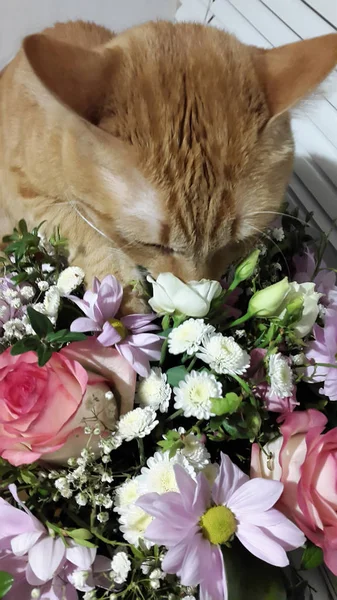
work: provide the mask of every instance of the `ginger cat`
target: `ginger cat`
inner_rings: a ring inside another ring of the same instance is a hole
[[[337,35],[330,35],[266,51],[242,44],[234,37],[215,28],[196,24],[147,23],[116,36],[104,28],[83,21],[56,25],[40,34],[27,37],[19,53],[0,75],[0,234],[5,234],[24,216],[31,227],[46,219],[48,231],[60,224],[62,234],[69,238],[71,262],[84,267],[89,285],[93,277],[113,273],[125,284],[140,277],[140,266],[156,277],[159,272],[170,271],[185,280],[220,277],[233,256],[242,250],[273,217],[271,212],[279,209],[293,164],[293,144],[288,110],[309,93],[328,75],[337,62]],[[124,310],[135,310],[136,300],[129,295]]]

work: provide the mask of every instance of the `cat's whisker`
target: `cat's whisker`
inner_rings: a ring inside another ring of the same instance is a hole
[[[68,203],[71,208],[75,211],[82,220],[98,233],[103,237],[108,240],[114,245],[114,241],[102,231],[97,227],[88,219],[83,215],[76,205],[76,201],[70,200],[69,199]]]
[[[256,231],[261,235],[266,238],[277,248],[281,255],[284,261],[288,274],[289,278],[291,275],[289,267],[288,262],[281,248],[280,247],[269,235],[252,225],[249,226]]]
[[[293,215],[277,211],[257,211],[249,214],[248,216],[259,216],[265,214],[284,216],[288,218],[290,218],[302,224],[318,231],[320,231],[320,230],[316,225],[309,223],[308,222]]]

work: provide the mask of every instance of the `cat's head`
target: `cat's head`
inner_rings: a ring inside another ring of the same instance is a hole
[[[79,207],[96,226],[138,264],[155,276],[160,272],[170,271],[183,279],[218,278],[235,255],[243,251],[274,217],[282,201],[293,163],[293,145],[288,111],[325,78],[337,62],[337,34],[266,51],[242,44],[235,37],[214,28],[195,24],[176,24],[157,22],[139,26],[115,37],[95,50],[77,47],[45,35],[29,36],[24,45],[26,55],[38,78],[53,96],[83,124],[83,152],[93,185],[87,193],[78,194]]]

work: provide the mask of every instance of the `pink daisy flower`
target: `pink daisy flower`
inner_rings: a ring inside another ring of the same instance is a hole
[[[82,300],[72,295],[68,296],[82,311],[87,316],[77,318],[71,325],[70,329],[74,332],[95,332],[98,342],[104,346],[109,347],[114,345],[119,353],[128,361],[136,372],[143,377],[148,376],[150,371],[150,361],[159,360],[161,352],[162,341],[159,336],[150,332],[160,329],[153,322],[157,317],[155,313],[145,314],[134,314],[116,319],[123,297],[123,288],[114,276],[108,275],[101,282],[95,277],[93,284],[93,291],[87,289]]]
[[[200,600],[224,600],[228,598],[225,568],[221,546],[228,543],[236,535],[243,545],[253,554],[262,560],[276,566],[285,567],[289,562],[286,552],[303,545],[306,537],[296,526],[281,513],[273,507],[283,492],[283,483],[259,478],[250,480],[226,455],[222,454],[220,470],[212,488],[203,474],[199,473],[196,481],[178,465],[174,466],[179,492],[169,492],[161,495],[154,493],[144,495],[135,503],[155,518],[146,530],[145,537],[156,544],[165,546],[169,549],[161,566],[165,572],[178,575],[183,585],[192,586],[200,585]]]

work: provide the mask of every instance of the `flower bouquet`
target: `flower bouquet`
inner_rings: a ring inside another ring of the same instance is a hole
[[[302,571],[324,563],[337,575],[337,409],[337,291],[334,273],[322,261],[327,239],[314,240],[297,214],[285,213],[244,261],[232,267],[221,282],[204,280],[185,284],[168,272],[142,283],[151,313],[120,316],[123,288],[112,274],[84,285],[85,272],[67,263],[66,242],[58,232],[47,240],[37,228],[29,232],[24,221],[4,240],[0,292],[0,597],[9,600],[96,600],[155,600],[244,600],[299,600],[313,597]],[[297,548],[302,557],[299,571],[293,567],[291,552]]]

